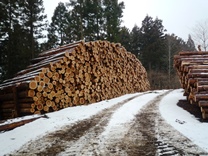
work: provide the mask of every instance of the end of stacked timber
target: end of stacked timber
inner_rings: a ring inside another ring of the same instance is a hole
[[[174,56],[174,67],[176,68],[180,81],[181,86],[184,90],[184,95],[187,96],[187,100],[188,100],[190,104],[195,104],[199,106],[201,110],[203,120],[208,118],[208,52],[200,52],[202,51],[196,52],[188,52],[182,51],[184,52],[179,52],[179,54]]]
[[[0,118],[5,119],[32,114],[41,114],[54,111],[72,106],[83,105],[117,97],[129,93],[146,91],[150,89],[150,85],[147,79],[147,74],[145,69],[137,58],[118,43],[117,44],[106,41],[100,41],[88,42],[80,41],[78,42],[69,44],[50,50],[40,53],[39,56],[31,61],[32,64],[25,69],[17,73],[14,78],[4,81],[0,86]]]

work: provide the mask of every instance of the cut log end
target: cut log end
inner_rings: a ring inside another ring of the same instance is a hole
[[[29,88],[34,90],[35,89],[36,89],[38,85],[37,86],[37,81],[30,81],[29,86]]]

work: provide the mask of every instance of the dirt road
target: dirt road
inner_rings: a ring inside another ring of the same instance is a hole
[[[136,114],[131,122],[122,123],[122,124],[109,127],[109,123],[118,111],[130,102],[136,99],[141,99],[145,97],[145,93],[124,100],[111,107],[100,112],[90,118],[80,121],[73,125],[66,126],[55,132],[49,134],[42,138],[28,143],[16,152],[10,155],[54,155],[79,156],[81,155],[86,156],[91,155],[95,156],[100,155],[107,156],[105,155],[120,156],[142,156],[146,155],[151,156],[159,155],[157,156],[187,155],[191,156],[204,155],[208,155],[208,153],[204,152],[202,149],[195,145],[188,139],[182,135],[168,124],[165,121],[161,116],[159,110],[159,103],[163,97],[167,95],[170,91],[167,91],[162,94],[157,94],[155,91],[155,97],[147,102],[143,108]],[[122,119],[122,116],[118,117]]]

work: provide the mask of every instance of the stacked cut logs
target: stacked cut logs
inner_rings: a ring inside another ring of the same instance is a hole
[[[185,52],[180,52],[179,54],[174,56],[174,65],[176,69],[179,76],[181,85],[184,90],[184,95],[187,96],[187,100],[192,104],[196,104],[200,107],[202,114],[202,118],[207,120],[208,116],[208,52],[187,52],[183,51]]]
[[[111,43],[107,41],[101,41],[87,42],[82,41],[62,46],[58,48],[46,51],[39,54],[39,56],[31,61],[32,64],[22,71],[18,72],[14,78],[4,81],[4,83],[0,85],[0,115],[1,119],[5,119],[30,114],[41,114],[54,111],[68,107],[73,106],[88,104],[111,98],[117,97],[124,94],[149,90],[150,86],[147,77],[146,71],[138,59],[118,43]]]

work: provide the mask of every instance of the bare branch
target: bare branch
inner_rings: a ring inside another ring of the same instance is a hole
[[[196,43],[202,47],[205,52],[208,47],[208,20],[207,20],[203,22],[198,22],[193,29],[193,33],[192,35],[195,42]]]

